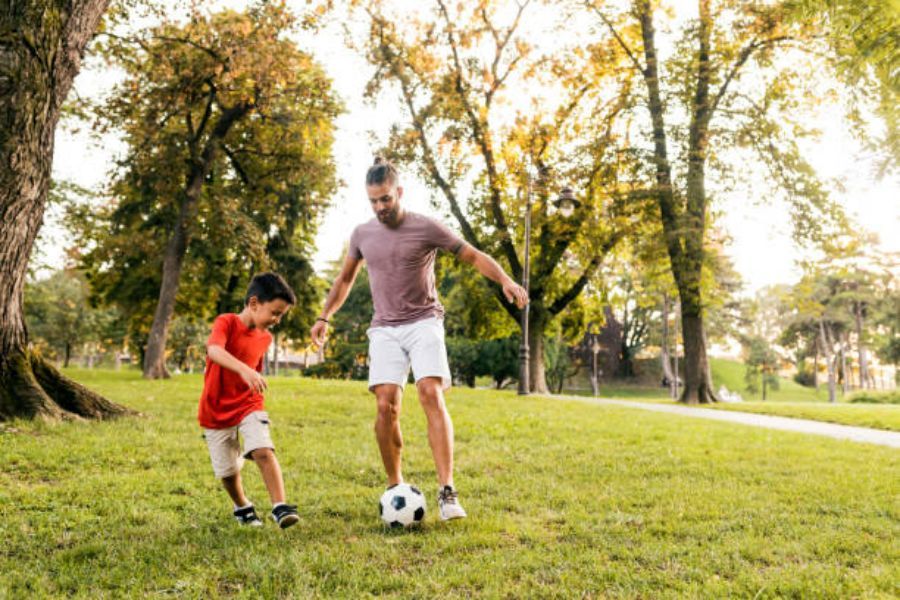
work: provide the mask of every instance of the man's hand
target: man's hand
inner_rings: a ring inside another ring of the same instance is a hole
[[[310,331],[312,342],[318,347],[322,347],[327,339],[327,331],[328,325],[326,321],[322,320],[317,320]]]
[[[509,302],[514,302],[519,308],[523,308],[528,302],[528,295],[524,287],[516,283],[511,279],[507,277],[502,284],[502,289],[505,296]]]
[[[267,388],[267,383],[260,373],[249,367],[241,370],[240,375],[243,380],[254,392],[263,393]]]

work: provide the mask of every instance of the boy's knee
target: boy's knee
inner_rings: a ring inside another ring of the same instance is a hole
[[[259,448],[254,450],[250,453],[250,457],[258,463],[268,462],[275,459],[274,451],[270,448]]]

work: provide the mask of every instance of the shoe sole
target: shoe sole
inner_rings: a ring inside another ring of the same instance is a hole
[[[298,515],[288,515],[284,517],[277,523],[281,529],[285,529],[292,526],[299,522],[300,519]]]
[[[465,518],[468,516],[464,514],[462,515],[457,515],[445,516],[442,514],[438,515],[440,516],[441,521],[446,521],[460,519]]]

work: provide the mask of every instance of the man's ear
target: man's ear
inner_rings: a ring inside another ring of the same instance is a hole
[[[396,188],[397,190],[397,199],[399,200],[402,198],[403,194],[403,187],[398,185]]]
[[[251,308],[252,310],[256,310],[259,305],[259,301],[257,296],[250,296],[246,303],[246,306]]]

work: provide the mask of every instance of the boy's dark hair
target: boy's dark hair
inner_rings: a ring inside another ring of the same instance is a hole
[[[245,304],[249,303],[250,298],[255,295],[260,303],[270,302],[276,299],[281,299],[291,305],[296,305],[296,297],[293,291],[289,285],[278,273],[266,272],[255,275],[249,284],[245,298]]]
[[[384,183],[399,184],[399,174],[395,167],[385,158],[379,156],[376,157],[373,165],[368,169],[366,177],[366,186],[379,185]]]

